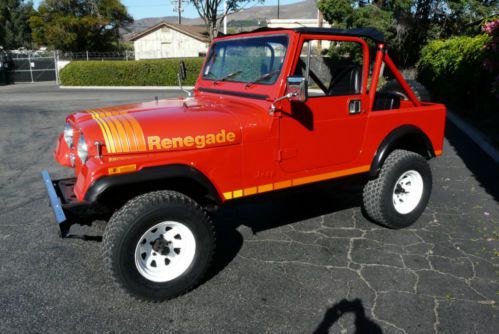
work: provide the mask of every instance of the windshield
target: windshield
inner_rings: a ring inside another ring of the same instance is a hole
[[[209,56],[203,71],[203,79],[207,80],[265,84],[273,84],[277,79],[279,75],[283,64],[287,49],[288,39],[286,35],[275,35],[273,36],[268,36],[223,40],[215,43],[211,48]]]

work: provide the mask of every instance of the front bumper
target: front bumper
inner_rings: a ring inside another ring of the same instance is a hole
[[[41,173],[49,198],[56,222],[60,229],[60,237],[65,238],[70,237],[69,231],[71,226],[75,224],[86,225],[91,225],[92,221],[96,219],[99,211],[95,210],[95,206],[83,201],[78,201],[74,193],[73,189],[76,182],[76,178],[72,178],[56,180],[52,180],[47,170],[41,171]]]

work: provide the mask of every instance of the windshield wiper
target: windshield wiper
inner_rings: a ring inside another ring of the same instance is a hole
[[[277,74],[281,71],[279,70],[275,70],[264,74],[253,81],[246,83],[245,88],[249,87],[252,85],[270,78],[276,74]]]
[[[240,70],[238,71],[232,72],[214,81],[214,84],[217,84],[218,82],[225,81],[230,78],[235,76],[241,73],[242,71]]]

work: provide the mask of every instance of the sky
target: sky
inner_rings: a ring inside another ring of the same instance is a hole
[[[177,0],[122,0],[122,3],[127,7],[128,11],[135,19],[139,19],[147,17],[156,17],[178,15],[178,13],[173,11],[172,1],[179,1]],[[198,17],[197,11],[191,4],[183,5],[185,9],[183,13],[183,17],[195,18]],[[299,2],[304,0],[280,0],[280,4],[287,4]],[[276,5],[279,0],[265,0],[263,5]],[[43,0],[33,0],[36,9]],[[254,4],[250,4],[250,6],[254,6]]]

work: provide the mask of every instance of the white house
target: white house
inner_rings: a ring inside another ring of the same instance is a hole
[[[135,60],[146,59],[173,58],[180,57],[194,57],[205,56],[209,45],[209,38],[206,29],[200,27],[185,25],[180,25],[163,21],[133,36],[130,40],[134,42]]]

